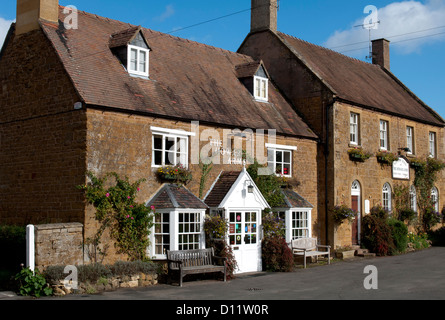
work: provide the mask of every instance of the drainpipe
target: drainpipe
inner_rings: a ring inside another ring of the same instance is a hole
[[[326,242],[331,245],[333,245],[329,243],[329,223],[328,190],[328,161],[330,152],[329,145],[330,134],[329,133],[329,111],[333,106],[335,102],[335,96],[334,99],[331,103],[326,106],[323,101],[323,106],[325,110],[325,140],[324,144],[325,162],[325,221],[326,227],[325,232]]]

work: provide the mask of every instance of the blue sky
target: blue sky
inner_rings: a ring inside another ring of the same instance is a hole
[[[378,9],[378,29],[371,31],[371,38],[388,38],[391,42],[391,71],[420,98],[445,118],[445,99],[443,95],[445,83],[445,0],[382,1],[378,0],[331,1],[325,0],[280,0],[278,28],[283,32],[316,44],[322,45],[358,59],[365,60],[368,52],[369,31],[360,27],[371,12],[364,13],[365,6],[372,5]],[[236,51],[249,31],[251,0],[204,1],[200,0],[159,0],[155,1],[143,0],[60,0],[61,5],[74,5],[80,10],[146,27],[160,32],[170,32],[174,35],[226,49]],[[0,46],[8,28],[16,13],[16,0],[2,0],[0,11]],[[218,19],[211,22],[199,24],[213,19]]]

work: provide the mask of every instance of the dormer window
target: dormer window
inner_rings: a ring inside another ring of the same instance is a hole
[[[265,68],[261,61],[254,61],[250,62],[236,66],[236,74],[239,79],[249,91],[253,97],[257,101],[264,102],[268,102],[269,98],[268,97],[269,77]]]
[[[263,77],[255,76],[254,79],[254,95],[255,99],[263,101],[268,101],[268,79]]]
[[[141,27],[132,27],[132,28],[120,31],[110,36],[110,47],[112,51],[130,75],[139,77],[148,78],[149,74],[149,55],[150,49],[143,34]]]
[[[149,73],[148,71],[149,69],[149,50],[131,45],[128,45],[128,65],[127,69],[130,74],[144,76],[148,77]]]

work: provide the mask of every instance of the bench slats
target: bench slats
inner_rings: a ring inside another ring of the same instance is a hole
[[[330,264],[330,246],[318,245],[318,240],[315,238],[304,238],[292,240],[291,244],[293,255],[304,256],[304,268],[306,268],[306,257],[310,257],[314,256],[316,257],[326,255],[328,256],[328,264]],[[318,248],[326,248],[326,251],[319,251]]]
[[[226,281],[226,269],[227,271],[226,259],[224,259],[224,266],[216,266],[213,260],[214,254],[213,248],[208,249],[191,250],[177,251],[167,251],[167,256],[169,269],[173,271],[179,271],[180,275],[180,286],[182,286],[182,279],[186,274],[207,273],[220,272],[224,273],[224,281]]]

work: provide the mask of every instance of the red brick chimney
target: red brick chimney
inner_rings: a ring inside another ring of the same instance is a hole
[[[278,0],[252,0],[251,5],[252,5],[251,16],[251,32],[254,32],[268,30],[277,31],[277,24],[278,4]]]
[[[16,32],[16,35],[22,34],[39,28],[39,19],[54,22],[58,22],[59,2],[58,0],[17,0]]]
[[[389,41],[385,39],[378,39],[372,41],[372,63],[380,66],[388,70],[390,70],[390,41]]]

